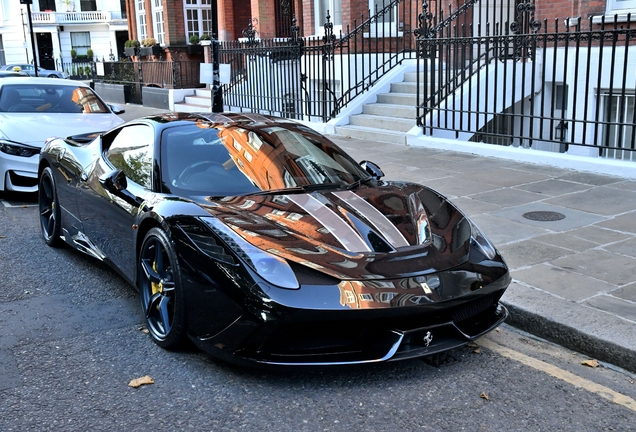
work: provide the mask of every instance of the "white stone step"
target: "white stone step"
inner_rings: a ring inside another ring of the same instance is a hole
[[[365,104],[363,107],[363,114],[376,115],[388,117],[402,118],[409,119],[416,119],[416,106],[410,106],[390,104],[374,103],[376,104]]]
[[[390,104],[416,106],[417,102],[417,95],[413,94],[403,93],[386,93],[382,94],[378,94],[377,99],[377,103]]]
[[[373,129],[360,126],[348,125],[346,126],[336,126],[336,132],[338,135],[355,138],[370,140],[378,142],[388,142],[400,144],[405,144],[406,142],[405,134],[402,132],[392,132],[387,130]]]
[[[350,116],[350,125],[365,127],[371,129],[378,129],[392,131],[406,132],[416,125],[415,119],[387,118],[387,117],[364,114],[359,114]]]
[[[195,113],[204,112],[211,112],[211,107],[209,106],[194,104],[182,103],[178,103],[174,105],[174,111],[179,112]]]
[[[396,83],[392,83],[390,93],[417,94],[418,83],[414,81],[412,82],[408,82],[404,82]],[[423,82],[419,83],[420,92],[423,93],[425,86]]]
[[[187,104],[205,106],[210,107],[211,105],[211,100],[208,98],[201,96],[186,96],[183,103]]]

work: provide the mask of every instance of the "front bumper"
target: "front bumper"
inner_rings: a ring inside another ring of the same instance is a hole
[[[193,337],[195,344],[212,355],[234,362],[268,365],[306,366],[311,365],[342,365],[401,360],[431,355],[461,346],[493,330],[503,322],[509,314],[506,308],[499,304],[499,300],[512,279],[506,270],[499,278],[469,294],[430,303],[396,304],[391,307],[376,306],[365,309],[337,308],[299,307],[281,307],[260,312],[264,320],[257,322],[248,314],[244,314],[225,330],[215,335]]]
[[[5,153],[0,153],[0,191],[33,192],[37,192],[38,179],[37,172],[39,155],[34,155],[28,158],[24,157],[9,155]]]

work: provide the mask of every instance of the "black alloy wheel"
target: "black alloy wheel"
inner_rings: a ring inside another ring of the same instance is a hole
[[[172,245],[164,231],[158,228],[152,228],[146,235],[142,245],[138,266],[138,281],[143,311],[148,329],[153,341],[163,348],[170,349],[179,348],[185,340],[186,332],[186,319],[184,299],[181,284],[180,271],[176,254]]]
[[[50,167],[46,167],[43,171],[40,177],[38,189],[38,199],[40,215],[40,222],[42,234],[45,241],[49,246],[57,247],[63,243],[60,237],[61,227],[61,214],[57,194],[56,184],[53,173]]]

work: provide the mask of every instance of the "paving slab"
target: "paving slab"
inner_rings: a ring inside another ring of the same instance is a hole
[[[614,290],[609,292],[612,296],[624,299],[624,300],[628,300],[634,303],[634,307],[636,307],[636,283],[632,283],[628,285]]]
[[[612,253],[602,250],[589,250],[581,253],[557,259],[551,262],[553,265],[574,271],[618,286],[625,285],[635,280],[636,264],[636,259]]]
[[[631,257],[636,259],[636,239],[631,239],[621,242],[602,247],[606,250],[610,252]]]
[[[619,177],[615,177],[586,172],[572,172],[561,176],[559,179],[564,180],[590,185],[599,186],[617,183],[623,181]]]
[[[620,242],[629,239],[634,238],[634,235],[630,233],[623,233],[608,229],[606,229],[596,225],[593,225],[569,231],[569,234],[573,235],[582,239],[596,243],[598,245],[605,245]]]
[[[592,186],[576,183],[555,179],[549,179],[532,183],[516,186],[517,189],[525,190],[529,192],[532,192],[551,197],[566,195],[571,193],[580,192],[585,190],[589,190]]]
[[[585,191],[561,197],[548,199],[546,202],[601,215],[615,215],[627,212],[632,211],[636,202],[636,191],[631,191],[618,189],[607,187],[596,187]]]
[[[512,275],[515,280],[536,288],[546,291],[559,297],[570,300],[575,302],[579,302],[597,295],[601,292],[610,292],[616,288],[616,286],[603,281],[558,267],[546,263],[535,265],[529,268],[513,271]]]
[[[589,299],[584,302],[585,304],[627,319],[636,322],[636,305],[634,302],[628,301],[609,295],[600,295]]]
[[[538,201],[544,198],[540,194],[508,188],[502,188],[483,193],[471,195],[472,198],[505,207],[511,207]]]
[[[548,230],[508,220],[484,213],[471,218],[489,238],[496,246],[500,247],[506,244],[534,238],[547,233]]]
[[[514,270],[553,260],[559,258],[572,255],[572,251],[562,248],[530,240],[514,243],[508,244],[498,248],[500,252],[505,258],[506,262],[511,270]]]
[[[614,230],[625,232],[636,233],[636,211],[632,211],[612,218],[600,223],[596,224],[597,226]]]
[[[576,252],[580,252],[597,247],[598,244],[573,235],[569,232],[565,233],[562,232],[558,233],[552,233],[533,238],[534,240],[540,242],[561,247]]]

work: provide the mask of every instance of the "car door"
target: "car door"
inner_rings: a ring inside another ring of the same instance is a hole
[[[152,187],[154,154],[154,129],[148,124],[135,124],[123,127],[104,136],[103,143],[106,148],[103,153],[87,171],[83,177],[85,184],[78,199],[85,233],[99,252],[114,264],[124,275],[132,280],[135,268],[135,255],[134,250],[135,234],[134,221],[143,207],[142,203],[151,192]],[[127,188],[120,192],[108,185],[107,178],[113,179],[116,171],[120,171],[126,176]]]

